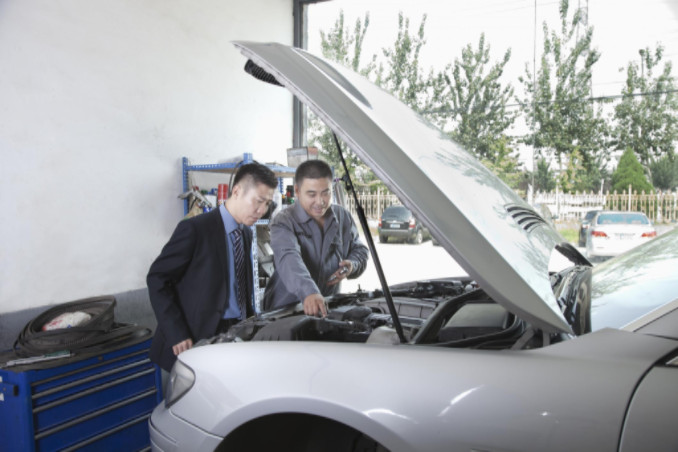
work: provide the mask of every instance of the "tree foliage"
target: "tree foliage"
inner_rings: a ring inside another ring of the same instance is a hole
[[[629,62],[626,68],[626,82],[622,92],[622,101],[615,106],[614,118],[617,122],[614,131],[615,146],[619,149],[632,148],[642,164],[648,166],[657,158],[664,156],[673,159],[675,146],[678,141],[678,96],[675,92],[676,87],[675,80],[671,73],[672,67],[671,62],[666,62],[660,74],[655,77],[654,73],[659,67],[663,54],[663,48],[660,44],[653,53],[648,47],[640,50],[640,68],[637,62]]]
[[[560,31],[552,30],[544,23],[544,45],[539,70],[534,78],[526,64],[525,76],[518,78],[525,88],[525,96],[520,102],[522,111],[531,132],[525,139],[525,143],[532,146],[539,155],[553,157],[559,165],[565,165],[567,170],[576,169],[569,176],[568,183],[573,190],[590,190],[587,174],[599,171],[600,155],[605,148],[606,126],[601,107],[586,101],[590,95],[590,89],[592,69],[601,55],[592,45],[593,29],[584,25],[584,11],[576,8],[570,21],[568,0],[561,0],[559,8],[561,23]]]
[[[627,148],[622,155],[618,165],[612,176],[612,190],[619,193],[628,191],[630,185],[633,191],[649,193],[653,191],[653,187],[648,181],[642,165],[638,160],[634,152],[631,148]]]
[[[534,189],[538,191],[548,192],[553,191],[556,187],[556,179],[554,173],[550,167],[550,163],[546,159],[542,158],[536,162],[536,170],[534,176]]]
[[[425,34],[426,14],[414,32],[410,27],[410,20],[399,13],[397,38],[391,46],[382,48],[382,58],[377,65],[376,55],[365,65],[361,61],[362,47],[369,24],[369,15],[357,20],[352,32],[346,25],[342,10],[334,25],[327,33],[321,32],[321,49],[324,56],[366,76],[414,110],[423,114],[440,126],[447,125],[447,133],[468,150],[473,152],[510,186],[515,188],[524,180],[517,154],[506,132],[514,122],[516,116],[507,111],[507,105],[514,92],[510,85],[503,86],[500,80],[511,53],[507,49],[501,61],[490,66],[490,47],[482,34],[476,49],[470,44],[462,50],[462,55],[440,73],[434,73],[432,69],[427,72],[422,69],[420,59],[421,51],[426,42]],[[329,129],[316,118],[311,118],[311,142],[318,147],[323,158],[336,168],[340,168],[333,137]],[[374,187],[378,183],[370,170],[363,166],[352,152],[346,151],[345,156],[355,183]]]
[[[361,65],[362,48],[366,33],[369,26],[369,13],[366,13],[364,19],[357,19],[352,33],[345,25],[345,17],[342,9],[334,25],[327,33],[320,31],[321,39],[321,51],[323,56],[365,76],[369,76],[372,71],[376,68],[376,55],[372,55],[372,60],[366,65]]]
[[[678,136],[678,97],[669,62],[660,70],[664,48],[658,45],[656,50],[642,49],[640,62],[629,62],[626,68],[627,78],[620,103],[614,107],[614,116],[603,117],[603,104],[594,102],[591,95],[592,72],[601,55],[593,46],[593,32],[582,9],[570,8],[569,0],[559,0],[560,24],[551,30],[545,22],[542,54],[534,73],[527,64],[524,75],[519,78],[524,90],[519,112],[513,112],[509,106],[515,90],[501,79],[511,56],[509,48],[499,60],[491,61],[489,44],[482,33],[476,45],[469,43],[453,61],[440,71],[422,70],[421,55],[426,42],[425,32],[426,14],[415,28],[401,12],[398,16],[398,32],[392,45],[381,48],[381,54],[365,58],[363,48],[370,22],[368,13],[349,27],[342,11],[331,29],[320,33],[323,56],[367,77],[431,121],[477,157],[513,189],[524,188],[526,174],[519,163],[515,140],[509,132],[520,113],[531,131],[520,142],[531,146],[539,159],[533,174],[535,189],[549,191],[557,184],[565,191],[597,191],[606,188],[628,189],[628,173],[633,175],[632,186],[638,190],[651,190],[647,176],[658,189],[667,190],[678,186],[678,162],[674,151]],[[331,131],[317,118],[310,117],[309,143],[319,147],[322,158],[343,173]],[[371,171],[342,143],[349,170],[356,185],[376,188],[380,183]],[[640,158],[641,177],[624,167],[634,167],[627,161],[619,164],[613,178],[608,172],[609,152],[614,149],[629,149]]]
[[[525,179],[525,175],[521,168],[521,163],[519,162],[514,150],[509,145],[509,139],[504,136],[492,141],[488,155],[492,155],[493,159],[485,158],[481,158],[482,163],[510,187],[516,191]]]
[[[509,156],[516,158],[515,152],[510,149],[510,143],[507,138],[507,131],[512,125],[515,119],[515,114],[508,111],[507,105],[515,92],[510,84],[503,85],[500,80],[511,55],[510,49],[505,52],[502,60],[490,66],[490,45],[486,43],[484,34],[481,34],[476,49],[470,43],[462,49],[461,59],[456,58],[453,65],[449,65],[434,78],[432,89],[438,102],[434,115],[438,125],[452,124],[452,129],[449,133],[452,138],[481,159],[497,164]]]
[[[324,57],[369,77],[376,68],[375,55],[366,65],[361,62],[363,42],[369,26],[369,16],[367,12],[363,19],[357,18],[352,32],[345,24],[344,14],[342,9],[333,27],[326,33],[321,30],[321,50]],[[325,161],[339,173],[343,174],[343,169],[332,131],[317,117],[309,112],[309,144],[318,147],[321,158]],[[358,185],[370,186],[380,184],[371,171],[344,143],[339,140],[351,179]]]
[[[381,49],[385,60],[377,65],[375,56],[364,66],[361,61],[362,47],[369,24],[369,15],[357,20],[352,33],[345,24],[343,10],[328,33],[321,33],[321,48],[324,57],[337,62],[371,79],[378,85],[390,92],[414,110],[421,111],[427,100],[426,88],[430,85],[429,76],[425,76],[420,67],[419,56],[421,49],[425,42],[424,32],[426,17],[424,15],[415,35],[411,33],[409,20],[400,13],[397,39],[392,46]],[[318,147],[323,159],[336,168],[342,168],[331,131],[318,118],[312,117],[310,129],[311,133],[309,141]],[[342,143],[342,148],[350,174],[355,183],[374,190],[382,184],[368,167],[361,162],[359,158]]]
[[[675,190],[678,186],[678,159],[671,155],[665,155],[651,162],[650,167],[652,178],[652,183],[656,189],[666,191]]]
[[[382,48],[382,52],[385,62],[380,63],[376,72],[375,83],[392,94],[415,111],[421,112],[426,102],[425,92],[430,84],[429,79],[430,75],[424,76],[424,72],[420,66],[420,52],[426,41],[425,34],[426,15],[423,16],[415,35],[410,32],[410,21],[400,11],[398,19],[398,32],[396,40],[391,47]]]

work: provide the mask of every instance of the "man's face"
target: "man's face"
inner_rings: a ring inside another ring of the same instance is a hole
[[[235,212],[231,212],[237,222],[247,226],[251,226],[263,216],[267,211],[269,206],[272,201],[275,189],[260,183],[246,183],[236,185],[233,190],[232,197],[234,202]]]
[[[306,178],[301,181],[301,185],[295,185],[295,192],[297,200],[302,207],[306,212],[310,216],[315,220],[322,223],[325,214],[329,208],[331,200],[331,178],[322,178],[316,179]]]

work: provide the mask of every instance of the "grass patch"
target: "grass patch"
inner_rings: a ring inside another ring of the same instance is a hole
[[[569,242],[575,245],[575,247],[578,243],[579,237],[579,229],[566,228],[564,229],[559,229],[558,232]]]

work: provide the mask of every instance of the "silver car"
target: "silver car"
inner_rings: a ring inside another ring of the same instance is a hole
[[[678,281],[678,231],[670,232],[647,244],[592,269],[589,262],[548,223],[471,155],[397,100],[362,77],[301,50],[277,44],[237,42],[254,76],[283,85],[320,117],[388,186],[469,274],[438,280],[425,280],[389,287],[384,274],[382,287],[329,297],[327,318],[306,317],[297,305],[245,320],[228,331],[180,355],[170,377],[164,402],[156,408],[149,422],[153,450],[450,451],[674,451],[678,449]],[[551,253],[560,253],[572,264],[557,273],[548,271]]]

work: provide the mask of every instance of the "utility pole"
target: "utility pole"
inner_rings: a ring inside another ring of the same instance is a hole
[[[538,86],[536,78],[536,47],[537,25],[537,0],[534,0],[534,20],[533,43],[533,117],[534,121],[532,159],[532,175],[531,179],[533,190],[535,185],[536,159],[536,116],[537,86]]]

